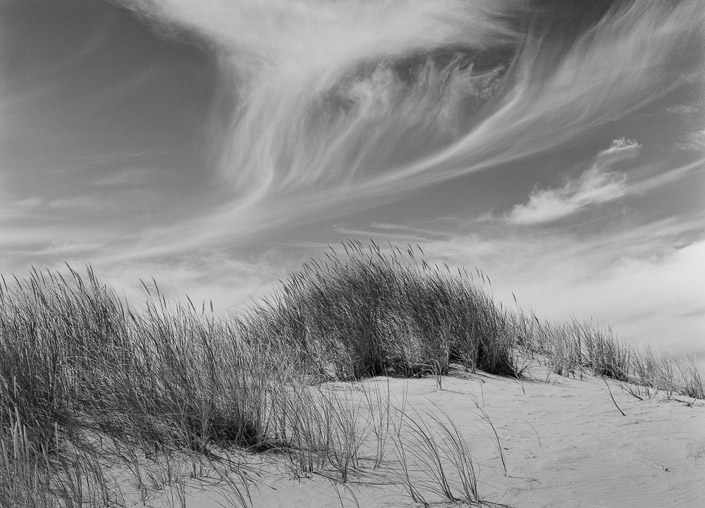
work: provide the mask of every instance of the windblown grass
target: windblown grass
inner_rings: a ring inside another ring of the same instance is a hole
[[[119,483],[110,476],[116,465],[130,471],[141,493],[147,495],[149,482],[142,477],[143,465],[168,464],[172,456],[192,457],[193,464],[220,463],[218,474],[232,484],[236,506],[249,506],[246,481],[239,462],[220,460],[231,450],[281,456],[300,474],[331,474],[343,484],[365,464],[382,465],[388,442],[415,464],[442,456],[460,476],[459,489],[437,481],[435,491],[448,499],[479,500],[472,458],[452,423],[431,420],[453,446],[441,450],[428,425],[391,410],[388,397],[365,392],[361,397],[322,389],[321,382],[357,380],[376,375],[404,376],[445,375],[453,362],[470,370],[519,377],[531,355],[543,357],[557,375],[576,375],[586,370],[596,375],[699,398],[705,397],[700,371],[691,363],[627,346],[615,339],[609,328],[577,323],[549,324],[533,315],[498,308],[483,287],[483,277],[426,264],[419,249],[398,250],[347,242],[341,255],[332,250],[323,259],[310,261],[266,300],[239,318],[223,319],[193,306],[168,304],[154,283],[143,309],[136,313],[88,269],[86,275],[33,271],[28,277],[0,285],[0,506],[122,506],[125,502]],[[398,438],[403,419],[423,446],[412,455]],[[149,473],[161,483],[179,482],[169,471]],[[362,444],[372,438],[374,457],[361,457]],[[193,478],[203,474],[203,468],[193,466]]]
[[[421,415],[403,412],[401,421],[407,428],[406,434],[402,434],[403,424],[396,427],[393,439],[397,457],[402,465],[401,476],[402,484],[413,501],[429,506],[426,495],[434,494],[438,497],[454,503],[475,504],[482,502],[478,489],[476,467],[468,445],[455,424],[446,413],[436,414],[431,412]],[[423,475],[421,479],[412,479],[409,469],[409,462]]]
[[[273,297],[247,318],[243,335],[251,342],[273,342],[294,353],[301,366],[320,379],[348,380],[383,374],[406,376],[434,373],[446,374],[450,362],[461,363],[470,369],[503,375],[515,375],[516,371],[511,355],[513,339],[508,333],[510,322],[465,272],[453,274],[436,266],[416,262],[414,252],[410,247],[405,255],[399,250],[391,250],[387,256],[374,243],[367,249],[357,242],[344,244],[346,257],[328,253],[323,261],[313,260],[303,266],[303,271],[292,276]]]

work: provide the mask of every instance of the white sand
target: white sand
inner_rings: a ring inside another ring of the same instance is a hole
[[[581,380],[552,375],[546,383],[546,371],[536,367],[530,373],[531,380],[518,381],[491,376],[462,374],[444,377],[440,390],[435,378],[407,380],[377,378],[363,383],[368,390],[378,386],[388,390],[398,406],[406,393],[407,407],[418,411],[447,412],[463,434],[479,467],[479,491],[484,500],[518,508],[543,507],[705,507],[705,403],[678,396],[669,400],[663,392],[641,401],[621,389],[618,383],[609,381],[615,399],[625,416],[615,406],[602,379],[588,376]],[[283,462],[267,459],[255,466],[261,476],[252,475],[251,495],[253,507],[390,507],[420,506],[412,501],[395,479],[394,446],[389,442],[385,466],[373,472],[369,464],[344,487],[317,474],[297,479]],[[186,494],[186,507],[237,506],[226,501],[223,487],[197,486],[192,480]],[[507,468],[505,477],[494,437],[478,406],[489,416],[498,433]],[[435,494],[427,493],[426,500],[437,506],[453,506]],[[363,449],[363,453],[374,454],[373,449]],[[331,388],[346,390],[338,383]]]

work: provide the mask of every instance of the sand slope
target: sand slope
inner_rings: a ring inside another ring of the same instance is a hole
[[[415,418],[424,418],[425,411],[449,414],[468,443],[478,465],[480,494],[486,501],[519,508],[544,507],[705,507],[705,403],[679,397],[669,399],[662,393],[642,401],[625,392],[616,382],[608,381],[616,402],[626,415],[622,415],[613,402],[604,381],[590,376],[577,379],[548,375],[545,369],[534,367],[524,381],[461,373],[443,378],[440,389],[436,378],[407,380],[376,378],[359,385],[332,384],[328,389],[348,391],[354,396],[364,390],[389,389],[393,403],[400,407],[405,397],[407,412]],[[280,461],[258,458],[253,465],[251,495],[253,507],[321,507],[340,506],[387,507],[420,506],[412,501],[399,484],[392,443],[388,443],[386,462],[375,471],[369,463],[345,486],[331,482],[323,473],[300,477]],[[186,492],[186,507],[230,506],[221,487],[191,485]],[[494,435],[482,412],[489,417],[498,434],[507,469],[505,476]],[[434,506],[454,506],[429,491],[424,497]],[[422,489],[423,471],[412,471]],[[374,454],[370,443],[363,453]]]

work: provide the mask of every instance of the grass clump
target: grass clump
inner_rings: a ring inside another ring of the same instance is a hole
[[[27,280],[16,279],[14,285],[3,284],[0,294],[0,445],[3,455],[0,465],[0,495],[8,500],[3,506],[30,506],[19,493],[38,490],[49,499],[46,505],[74,506],[86,502],[101,506],[120,497],[106,473],[115,461],[130,464],[132,458],[177,450],[208,455],[212,446],[232,446],[255,449],[273,446],[268,428],[272,393],[279,389],[277,374],[255,358],[253,350],[243,349],[226,322],[200,314],[187,307],[169,308],[163,298],[153,294],[142,314],[134,314],[110,289],[100,283],[89,269],[87,280],[71,269],[68,276],[34,271]]]
[[[386,255],[374,243],[366,249],[356,241],[344,244],[346,256],[328,253],[323,261],[312,261],[304,265],[302,272],[292,276],[273,297],[257,310],[244,330],[266,336],[298,354],[299,364],[315,369],[310,373],[324,379],[355,379],[382,374],[409,376],[432,373],[446,374],[451,361],[461,363],[471,369],[512,376],[517,371],[512,357],[512,339],[506,334],[508,321],[486,294],[464,273],[455,274],[416,260],[411,247],[404,253],[395,248]]]

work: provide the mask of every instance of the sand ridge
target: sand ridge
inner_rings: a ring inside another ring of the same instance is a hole
[[[534,367],[522,381],[489,375],[458,372],[440,378],[406,379],[373,378],[359,384],[331,383],[326,389],[361,393],[365,390],[389,390],[391,403],[399,408],[405,403],[407,413],[418,419],[431,414],[447,413],[468,443],[479,475],[478,488],[485,502],[520,508],[577,507],[593,508],[664,507],[698,508],[705,505],[705,402],[661,393],[640,400],[623,390],[616,381],[607,381],[614,398],[614,403],[603,379],[587,375],[577,379],[549,374],[541,367]],[[404,491],[395,475],[395,456],[389,443],[385,461],[377,470],[365,462],[344,486],[324,473],[300,476],[282,463],[258,458],[250,490],[252,507],[369,507],[392,508],[418,506]],[[185,492],[186,507],[230,506],[225,491],[216,487],[195,485],[192,480]],[[431,506],[455,506],[428,491],[424,496]],[[486,417],[496,429],[506,466],[505,474],[496,439]],[[362,454],[374,455],[370,443],[364,443]],[[423,485],[424,471],[412,471]]]

